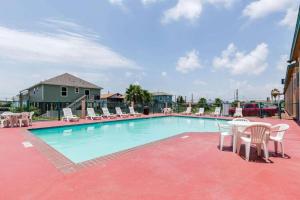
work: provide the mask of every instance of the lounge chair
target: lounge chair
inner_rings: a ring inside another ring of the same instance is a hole
[[[171,114],[172,113],[172,109],[170,108],[163,108],[162,112],[164,113],[162,114]]]
[[[29,125],[32,126],[33,118],[34,112],[33,111],[29,113]]]
[[[118,116],[114,114],[112,114],[110,113],[107,107],[103,107],[102,110],[103,112],[102,117],[111,118],[115,118]]]
[[[63,111],[64,117],[61,119],[68,122],[79,121],[79,117],[76,117],[78,116],[72,114],[72,112],[71,108],[63,108]]]
[[[234,117],[243,117],[242,110],[242,108],[236,108],[235,110]]]
[[[87,114],[86,119],[97,120],[98,120],[102,119],[102,116],[95,113],[94,108],[87,108]]]
[[[282,156],[283,158],[285,154],[284,152],[284,148],[283,141],[285,132],[289,129],[289,125],[285,124],[278,124],[276,125],[271,127],[271,134],[274,133],[276,133],[276,135],[274,136],[271,135],[269,139],[274,142],[275,150],[276,154],[277,152],[277,148],[279,142],[281,146],[281,150]]]
[[[216,107],[214,112],[213,115],[214,116],[220,116],[221,112],[221,107]]]
[[[265,159],[267,160],[269,159],[269,155],[267,146],[268,142],[268,133],[269,135],[271,129],[270,128],[269,126],[258,124],[254,124],[256,125],[251,125],[246,128],[241,134],[241,136],[239,139],[238,150],[238,154],[239,154],[241,146],[241,143],[245,143],[246,160],[249,161],[250,154],[251,144],[255,145],[257,149],[257,153],[259,157],[261,153],[261,147],[263,147],[264,151]],[[250,137],[247,136],[248,133],[250,133]]]
[[[4,128],[4,127],[8,126],[9,122],[9,120],[7,116],[0,116],[0,128]]]
[[[22,111],[21,116],[18,120],[18,123],[21,128],[23,126],[21,125],[28,126],[29,126],[30,122],[29,117],[30,114],[27,112],[23,112]]]
[[[187,107],[186,111],[185,111],[180,114],[188,115],[192,114],[191,109],[192,111],[192,107]]]
[[[122,112],[121,108],[119,107],[115,107],[116,113],[117,116],[122,117],[129,117],[129,115]]]
[[[231,138],[231,145],[233,142],[233,133],[230,126],[229,125],[221,124],[218,122],[217,121],[219,130],[220,133],[219,146],[219,147],[221,151],[223,150],[224,140],[225,137],[230,136]]]
[[[129,107],[130,114],[129,112],[129,114],[133,116],[142,116],[142,114],[137,112],[136,113],[133,107]]]
[[[205,109],[203,108],[199,108],[199,111],[196,113],[194,114],[199,116],[204,115],[204,113]]]

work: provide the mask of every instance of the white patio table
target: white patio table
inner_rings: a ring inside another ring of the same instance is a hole
[[[245,130],[248,126],[255,125],[264,125],[272,127],[270,123],[258,122],[253,122],[237,121],[229,121],[228,123],[231,127],[233,135],[233,152],[236,153],[237,147],[238,132],[241,132]]]

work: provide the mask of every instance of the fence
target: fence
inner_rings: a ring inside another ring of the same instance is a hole
[[[60,119],[60,116],[62,116],[62,108],[66,107],[72,103],[65,102],[54,102],[32,103],[25,103],[21,109],[18,101],[0,101],[0,114],[5,111],[21,112],[24,111],[33,111],[36,113],[36,117],[50,119]],[[120,107],[124,113],[128,113],[130,104],[121,102],[108,103],[100,101],[89,101],[89,99],[86,103],[86,107],[93,107],[97,113],[102,113],[102,107],[107,107],[111,113],[115,113],[115,107]],[[166,104],[158,102],[154,102],[147,104],[135,104],[134,108],[136,112],[143,113],[145,108],[147,108],[151,114],[156,113],[161,113]],[[263,117],[264,116],[270,116],[268,109],[269,106],[275,106],[272,104],[266,104],[252,112],[247,112],[243,110],[244,115]],[[181,103],[174,102],[168,103],[168,107],[172,108],[173,112],[180,113],[185,111],[190,104],[188,103]],[[230,104],[223,104],[223,110],[222,114],[226,116],[227,115],[233,115],[236,108],[232,108]],[[212,113],[215,109],[216,105],[211,104],[205,106],[205,113]],[[81,116],[81,104],[78,104],[78,107],[72,109],[74,114]],[[191,104],[193,114],[197,112],[201,106],[198,104]],[[298,104],[296,105],[288,106],[294,108],[295,116],[299,116],[299,109]],[[278,113],[278,116],[281,117],[280,113],[285,104],[280,104],[282,108],[276,108],[277,110],[271,112]]]

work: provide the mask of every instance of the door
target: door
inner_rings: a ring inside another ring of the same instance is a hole
[[[90,90],[85,90],[85,94],[88,100],[89,98],[90,100]]]

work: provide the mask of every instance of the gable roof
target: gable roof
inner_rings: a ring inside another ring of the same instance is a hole
[[[102,88],[94,84],[79,78],[75,76],[68,73],[64,73],[64,74],[48,79],[37,84],[29,88],[36,87],[34,86],[44,84],[47,85],[54,85],[67,86],[84,88],[97,89],[102,89]]]
[[[152,95],[155,96],[171,96],[173,95],[168,93],[162,92],[153,92]]]
[[[113,98],[124,99],[125,98],[124,95],[123,95],[119,93],[106,93],[108,94],[103,94],[101,95],[101,99],[105,99],[110,98],[114,96],[116,96]]]

